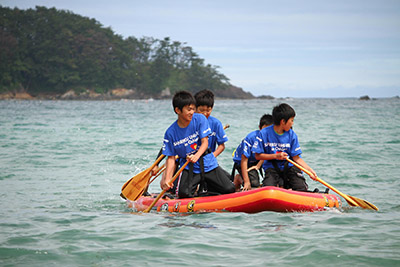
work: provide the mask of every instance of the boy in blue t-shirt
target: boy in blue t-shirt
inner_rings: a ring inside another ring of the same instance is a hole
[[[214,194],[220,194],[231,193],[235,191],[233,184],[223,170],[219,167],[216,159],[213,153],[208,153],[208,137],[212,133],[205,115],[195,113],[195,100],[189,91],[180,91],[175,94],[173,98],[173,107],[175,112],[179,117],[167,130],[164,135],[163,154],[167,156],[165,174],[160,183],[163,190],[171,187],[170,183],[175,169],[175,156],[178,155],[180,159],[179,165],[183,165],[186,160],[191,161],[182,173],[177,185],[178,197],[183,198],[192,197],[209,193]]]
[[[265,174],[263,182],[263,186],[276,186],[299,191],[307,191],[308,186],[302,173],[299,169],[286,161],[287,156],[312,173],[311,179],[315,179],[317,176],[313,169],[307,165],[307,164],[301,157],[302,152],[299,144],[297,134],[291,129],[294,123],[295,111],[290,105],[284,103],[274,107],[272,114],[274,125],[269,126],[260,131],[253,146],[253,150],[256,154],[256,160],[264,160],[263,167]]]
[[[204,115],[208,119],[209,125],[211,129],[211,134],[208,140],[209,144],[208,146],[216,157],[224,151],[225,147],[224,143],[228,141],[228,139],[223,127],[222,123],[216,118],[210,115],[212,111],[214,104],[214,95],[212,91],[206,89],[196,93],[194,97],[196,101],[196,112]]]
[[[243,185],[242,191],[246,191],[252,188],[256,188],[260,186],[260,181],[258,171],[263,163],[263,160],[258,161],[255,157],[255,153],[252,151],[252,147],[260,130],[273,124],[272,115],[268,114],[264,114],[260,119],[259,124],[259,130],[256,130],[248,134],[242,141],[239,145],[234,152],[233,157],[234,164],[233,166],[231,179],[233,179],[237,192],[241,187]],[[235,175],[236,170],[240,173]]]

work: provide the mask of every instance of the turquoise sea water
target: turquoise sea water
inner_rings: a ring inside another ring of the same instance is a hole
[[[274,105],[284,101],[293,106],[297,114],[293,128],[298,134],[304,158],[320,177],[344,193],[367,200],[380,208],[379,212],[349,207],[343,199],[343,209],[311,213],[283,213],[265,212],[254,214],[232,213],[178,214],[155,213],[143,214],[130,210],[119,195],[123,183],[153,163],[161,145],[164,131],[176,118],[169,101],[0,101],[0,266],[283,266],[400,266],[400,260],[400,99],[382,99],[367,101],[352,99],[287,99],[285,100],[217,101],[212,115],[231,127],[225,131],[229,138],[225,151],[219,158],[219,164],[229,172],[232,166],[231,153],[247,133],[257,128],[259,117],[264,113],[270,113]],[[160,192],[158,180],[151,184],[150,191]],[[311,189],[325,187],[307,178]]]

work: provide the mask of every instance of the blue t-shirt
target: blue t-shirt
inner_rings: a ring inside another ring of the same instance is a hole
[[[273,125],[272,125],[265,128],[260,131],[252,148],[255,153],[260,153],[273,154],[283,152],[288,153],[289,157],[293,157],[301,154],[302,152],[299,144],[297,135],[292,129],[286,132],[281,135],[277,134],[274,130]],[[274,168],[273,164],[269,161],[265,160],[263,164],[264,171],[269,168]],[[283,171],[285,160],[278,160],[277,163],[278,167]],[[293,165],[289,163],[289,167]]]
[[[258,162],[258,160],[256,160],[254,151],[252,151],[252,147],[260,131],[259,129],[248,134],[242,141],[236,149],[234,153],[233,160],[236,163],[240,164],[242,155],[244,155],[247,159],[248,157],[248,164]]]
[[[174,156],[178,155],[180,159],[180,165],[183,165],[186,161],[186,157],[197,152],[201,145],[201,139],[210,135],[211,131],[206,117],[202,114],[194,113],[189,125],[185,128],[180,128],[176,120],[167,130],[164,136],[163,151],[162,153],[167,156]],[[217,161],[213,154],[209,153],[203,157],[204,163],[204,171],[208,172],[218,167]],[[199,161],[194,164],[193,172],[197,174],[201,172]],[[189,170],[189,165],[185,168]]]
[[[209,125],[211,129],[211,134],[209,137],[208,141],[209,145],[208,146],[211,150],[213,153],[216,149],[217,147],[217,143],[219,145],[224,143],[228,141],[228,138],[223,128],[222,124],[217,118],[210,116],[208,118]]]

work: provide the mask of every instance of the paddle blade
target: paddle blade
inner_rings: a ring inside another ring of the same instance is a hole
[[[355,202],[361,207],[365,209],[370,209],[378,211],[379,210],[376,206],[369,202],[365,200],[357,198],[358,197],[351,196],[347,196],[350,198]]]
[[[146,187],[148,182],[151,177],[151,169],[147,169],[133,177],[126,183],[124,185],[122,188],[121,193],[122,197],[130,200],[133,201],[140,197],[143,192],[143,188],[145,188]]]
[[[145,170],[133,177],[129,180],[122,186],[121,193],[121,197],[133,201],[140,197],[143,193],[144,189],[147,185],[151,177],[151,170],[166,156],[164,155],[160,155],[157,159],[149,168]]]

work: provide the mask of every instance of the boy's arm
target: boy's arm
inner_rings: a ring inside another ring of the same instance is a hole
[[[256,169],[259,170],[262,166],[264,162],[264,160],[259,160],[259,161],[256,166]]]
[[[223,143],[221,144],[219,144],[216,149],[213,153],[215,157],[216,157],[221,154],[224,150],[225,148],[225,144]]]
[[[165,175],[163,175],[161,181],[160,180],[160,185],[161,189],[165,190],[171,187],[171,186],[169,183],[173,176],[173,173],[175,169],[175,160],[176,160],[175,156],[168,156],[167,160],[166,161],[166,166]]]
[[[265,153],[257,153],[255,154],[255,158],[258,160],[285,160],[288,156],[288,154],[284,152],[280,152],[282,153],[269,154]]]
[[[190,162],[195,163],[196,163],[203,154],[208,148],[208,136],[207,136],[201,139],[201,145],[198,151],[193,155],[188,156],[187,158]]]
[[[241,158],[241,172],[244,184],[243,187],[242,191],[247,191],[251,189],[251,185],[250,180],[248,174],[248,169],[247,171],[248,163],[248,159],[246,156],[242,155]]]
[[[255,170],[259,170],[261,168],[264,161],[265,160],[259,160],[257,164],[253,166],[246,170],[249,171],[255,169]]]
[[[227,135],[226,137],[225,129],[229,127],[229,125],[223,126],[222,125],[222,124],[219,120],[218,127],[218,128],[216,136],[217,140],[217,147],[215,151],[213,153],[215,157],[219,156],[225,149],[225,142],[229,141],[228,140]]]
[[[296,156],[294,156],[293,159],[294,161],[306,169],[311,172],[312,176],[310,174],[310,178],[314,180],[316,180],[317,176],[317,175],[313,169],[298,155]]]

